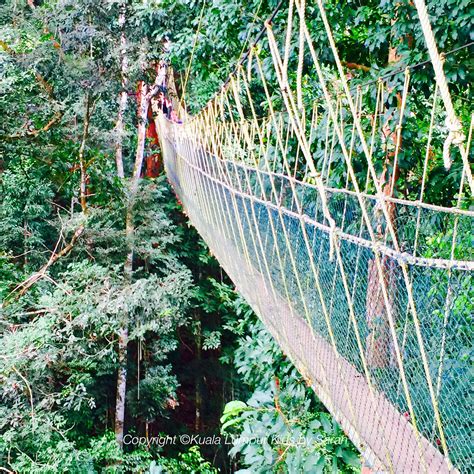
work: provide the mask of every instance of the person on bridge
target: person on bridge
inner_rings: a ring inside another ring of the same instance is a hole
[[[178,116],[175,110],[171,110],[170,116],[170,120],[173,122],[180,124],[184,123],[183,122]]]
[[[165,92],[164,90],[160,90],[158,94],[158,100],[159,106],[162,111],[167,117],[168,118],[170,118],[171,113],[172,109],[172,102],[165,96]]]

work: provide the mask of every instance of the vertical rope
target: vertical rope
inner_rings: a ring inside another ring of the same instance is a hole
[[[298,55],[297,78],[297,101],[299,113],[301,114],[301,117],[305,117],[303,98],[302,83],[302,78],[304,59],[305,42],[304,37],[304,31],[303,24],[305,20],[305,0],[300,0],[301,10],[301,14],[299,20],[299,40]]]
[[[444,162],[447,169],[451,166],[451,160],[449,154],[450,143],[459,144],[465,139],[462,133],[462,126],[456,115],[452,102],[446,78],[443,67],[443,62],[439,53],[431,26],[424,0],[414,0],[425,40],[434,70],[441,97],[445,107],[447,115],[447,126],[449,130],[449,134],[446,141],[448,144],[445,150]],[[446,150],[448,153],[446,157]]]
[[[290,50],[291,44],[291,39],[293,22],[293,18],[294,0],[290,0],[289,3],[288,12],[287,27],[285,40],[284,55],[282,73],[286,78],[288,77],[287,73],[289,57]]]
[[[198,41],[202,23],[203,16],[206,5],[206,1],[204,1],[202,5],[197,27],[193,44],[188,66],[186,71],[184,84],[182,90],[182,95],[181,99],[179,103],[178,109],[181,109],[182,105],[185,100],[186,92],[191,68],[194,56],[195,51]]]

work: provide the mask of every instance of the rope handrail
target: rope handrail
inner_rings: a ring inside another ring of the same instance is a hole
[[[305,227],[317,229],[319,237],[317,241],[324,240],[324,235],[330,233],[330,227],[319,222],[314,219],[304,215],[302,216],[289,209],[280,207],[274,203],[231,185],[222,179],[222,174],[226,165],[217,156],[211,157],[209,152],[199,151],[200,145],[193,144],[184,136],[181,130],[183,126],[169,123],[169,127],[176,128],[176,136],[162,135],[162,142],[168,142],[173,149],[165,147],[166,164],[169,176],[185,206],[188,213],[195,219],[201,219],[206,215],[204,227],[206,239],[216,253],[218,248],[226,242],[224,234],[218,233],[213,236],[213,222],[219,222],[218,226],[224,225],[221,232],[228,233],[233,226],[232,222],[238,212],[242,213],[246,207],[256,208],[255,225],[262,222],[262,212],[273,213],[281,212],[284,220],[289,219],[300,222],[304,222]],[[393,261],[403,260],[419,272],[423,268],[432,271],[442,272],[447,270],[442,268],[445,263],[449,266],[449,261],[444,260],[443,262],[435,261],[421,257],[413,257],[395,254],[392,249],[380,244],[377,250]],[[254,231],[245,225],[240,231],[235,230],[233,239],[234,245],[247,246],[245,261],[257,261],[255,251],[251,251],[252,247],[259,248],[259,243],[252,244],[250,239],[247,244],[242,244],[247,239],[246,235],[251,235]],[[342,246],[345,242],[356,245],[359,250],[364,249],[373,253],[375,245],[369,240],[360,238],[343,231],[338,237]],[[291,332],[285,335],[279,334],[288,340],[288,342],[281,341],[282,346],[286,351],[291,343]],[[461,265],[459,268],[450,267],[453,272],[472,271],[472,268],[463,269]],[[337,346],[342,349],[342,335],[336,333]],[[261,231],[262,240],[268,239],[264,224],[259,224],[264,226]],[[356,426],[356,432],[361,433],[360,419],[357,423],[352,422],[351,425]],[[318,265],[321,272],[328,262],[323,259]],[[244,275],[235,281],[238,285],[246,278],[247,270],[245,270]],[[437,469],[428,469],[428,472],[445,472],[438,464]],[[219,210],[227,200],[230,207],[225,205],[225,215]],[[282,275],[286,275],[286,279],[292,272],[288,269],[282,270]],[[395,462],[398,466],[403,460],[391,458],[391,462]],[[281,263],[277,264],[277,268],[281,265],[285,268],[284,258],[280,257]],[[276,286],[275,292],[279,295],[278,284],[274,282],[269,284]],[[430,465],[426,453],[421,457],[426,459],[427,464]],[[373,461],[373,467],[377,466],[377,455]],[[243,217],[242,225],[247,221],[248,217]],[[268,244],[262,243],[263,247],[272,244],[270,239]],[[314,250],[314,259],[317,255],[317,246]],[[245,268],[255,264],[246,263]],[[419,408],[419,399],[415,407]],[[366,284],[361,284],[361,291]],[[338,418],[345,425],[344,419]],[[326,400],[329,407],[331,401]],[[233,198],[225,197],[232,194]],[[172,162],[170,156],[175,156]],[[472,266],[472,262],[467,262],[467,264]],[[299,305],[293,299],[293,304]],[[378,385],[383,391],[383,385]],[[386,446],[391,444],[389,439]],[[269,274],[274,275],[272,269]],[[357,405],[354,410],[359,411]],[[336,413],[336,408],[331,412]],[[229,162],[229,174],[231,171]],[[236,204],[230,204],[235,200]],[[360,294],[360,290],[355,293]],[[230,230],[225,231],[226,227]]]
[[[384,195],[381,199],[387,202],[426,209],[452,214],[457,214],[470,217],[474,217],[474,210],[463,209],[455,207],[448,207],[440,205],[431,204],[423,201],[398,198]],[[276,177],[292,181],[295,183],[302,184],[310,188],[315,188],[315,186],[309,183],[306,183],[293,176],[289,176],[283,173],[268,171],[253,167],[242,162],[238,162],[236,165],[243,168],[251,169],[255,169],[262,173],[271,174]],[[329,191],[335,193],[341,193],[353,195],[355,196],[357,193],[349,189],[344,189],[328,186],[324,187]],[[377,200],[379,197],[369,193],[361,192],[360,195],[368,199]],[[222,158],[222,161],[227,162],[231,162],[231,160],[226,158]],[[195,142],[201,146],[205,146],[203,143]],[[170,123],[173,123],[169,119],[165,119]]]
[[[398,261],[405,262],[411,265],[416,265],[441,269],[452,269],[470,271],[474,271],[474,261],[445,259],[437,258],[417,257],[408,252],[395,251],[395,250],[386,245],[377,244],[367,239],[361,238],[345,232],[337,231],[340,238],[374,250],[375,248],[382,253]],[[182,159],[186,164],[213,182],[239,196],[264,205],[275,210],[279,209],[277,205],[247,192],[238,190],[191,162],[183,156]],[[281,212],[296,219],[302,219],[309,224],[318,228],[327,233],[331,232],[331,227],[316,220],[305,214],[299,214],[287,208],[281,208]],[[236,166],[245,166],[240,164],[236,164]],[[348,190],[335,190],[345,192]],[[474,213],[469,214],[474,217]],[[207,152],[209,156],[213,155]],[[220,158],[214,157],[216,160]],[[374,196],[367,196],[371,198]]]

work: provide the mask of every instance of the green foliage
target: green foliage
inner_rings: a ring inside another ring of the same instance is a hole
[[[140,449],[135,450],[130,453],[124,453],[118,446],[116,442],[114,432],[107,432],[99,438],[91,440],[90,447],[87,451],[94,464],[94,470],[90,472],[98,472],[110,474],[114,474],[132,472],[145,472],[150,462],[152,456],[150,452]]]
[[[240,338],[235,354],[234,364],[242,380],[248,388],[250,396],[246,402],[235,400],[226,404],[221,420],[221,428],[222,432],[233,436],[233,447],[229,453],[233,456],[238,456],[239,465],[245,468],[237,472],[357,472],[360,464],[357,452],[335,421],[326,411],[291,363],[286,358],[260,322],[254,316],[246,320],[245,337]]]
[[[14,255],[15,260],[24,264],[28,269],[33,268],[46,260],[44,245],[50,238],[53,230],[51,225],[48,221],[52,209],[53,189],[44,170],[36,171],[34,161],[25,157],[19,160],[1,174],[0,193],[2,197],[0,204],[0,248],[10,250]]]
[[[32,423],[37,423],[27,416],[33,402],[35,417],[44,418],[40,428],[44,431],[56,430],[60,433],[68,432],[67,441],[75,439],[81,444],[87,444],[86,433],[103,418],[107,405],[107,394],[102,391],[101,383],[111,384],[117,367],[115,341],[125,314],[131,326],[130,339],[151,342],[157,355],[149,361],[158,364],[176,345],[172,338],[176,327],[183,324],[192,286],[191,273],[167,250],[176,240],[171,223],[164,214],[155,212],[152,220],[141,222],[136,244],[143,258],[148,258],[150,267],[157,265],[158,272],[153,273],[138,271],[136,279],[129,283],[123,277],[121,268],[101,254],[100,248],[109,237],[102,231],[100,236],[92,229],[100,227],[97,220],[87,235],[88,252],[99,248],[96,263],[81,258],[82,251],[79,247],[75,258],[62,270],[54,274],[55,282],[44,286],[33,309],[14,316],[26,322],[20,327],[13,327],[3,335],[1,349],[2,405],[11,415],[2,419],[3,445],[0,449],[0,456],[6,456],[7,452],[22,453],[33,458],[38,455],[38,449],[44,454],[56,444],[48,441],[54,434],[45,435],[39,443]],[[130,411],[133,416],[150,420],[165,415],[169,398],[174,396],[176,381],[169,368],[155,364],[147,373],[141,384],[141,400],[137,402],[136,387],[129,392]],[[152,234],[148,225],[153,229],[159,227],[161,232],[153,233],[153,247],[140,244]],[[90,219],[100,219],[98,213]],[[154,339],[154,334],[160,334],[160,339]]]
[[[21,453],[11,466],[16,472],[23,473],[35,472],[42,474],[52,474],[60,472],[66,472],[74,474],[84,474],[103,473],[114,474],[132,472],[145,472],[150,463],[151,455],[148,451],[136,450],[131,453],[125,453],[118,447],[113,432],[108,432],[100,437],[91,439],[90,446],[86,449],[79,450],[75,443],[60,437],[49,440],[50,444],[44,444],[34,459],[25,453]],[[36,428],[35,432],[39,437],[45,433],[41,430]],[[38,438],[43,442],[45,438]]]
[[[220,471],[212,467],[211,463],[204,459],[201,454],[198,446],[193,446],[187,451],[179,454],[177,458],[158,458],[158,460],[153,461],[149,467],[148,474],[172,474],[176,473],[191,474],[216,474]]]
[[[160,366],[150,368],[145,376],[138,385],[128,392],[127,396],[128,408],[134,417],[144,419],[148,422],[152,422],[159,417],[164,417],[168,416],[167,411],[170,400],[176,398],[177,379],[175,375],[171,374],[171,366],[164,367]]]
[[[21,269],[16,265],[12,262],[10,257],[5,255],[0,255],[0,301],[3,301],[9,294],[11,289],[13,289],[15,282],[20,281],[22,277]]]

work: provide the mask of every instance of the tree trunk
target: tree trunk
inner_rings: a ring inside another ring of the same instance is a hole
[[[128,330],[125,324],[119,331],[118,348],[118,357],[119,367],[117,377],[116,407],[115,412],[115,430],[116,440],[120,448],[123,448],[124,429],[125,411],[126,388],[127,382],[127,368]]]
[[[119,366],[117,376],[116,404],[115,413],[115,433],[118,446],[122,449],[123,447],[126,393],[127,380],[128,344],[128,318],[124,317],[123,326],[119,329],[118,350],[118,360]],[[117,174],[120,179],[124,179],[123,156],[123,146],[124,116],[127,103],[126,80],[127,67],[126,46],[126,40],[124,30],[124,26],[126,18],[126,3],[120,4],[119,25],[121,29],[121,48],[120,53],[122,84],[122,90],[119,96],[119,107],[116,125],[116,162]],[[127,280],[131,281],[133,261],[133,252],[129,251],[126,259],[124,271]],[[131,217],[127,211],[126,222],[126,234],[128,238]]]
[[[118,340],[118,360],[119,366],[117,376],[116,404],[115,413],[115,437],[118,445],[122,450],[123,446],[126,396],[127,378],[128,348],[128,316],[124,315],[123,326],[119,329]],[[126,19],[126,2],[120,4],[119,25],[121,29],[121,47],[120,51],[122,90],[119,96],[119,107],[116,125],[116,160],[117,174],[120,179],[124,179],[123,154],[123,146],[124,116],[127,104],[126,77],[128,66],[126,51],[126,40],[124,31],[124,27]],[[125,276],[127,281],[131,281],[133,266],[133,250],[131,246],[130,247],[124,267]],[[126,232],[127,240],[129,235],[133,230],[133,222],[130,209],[128,208],[126,218]]]
[[[147,86],[141,82],[138,89],[138,138],[134,169],[131,181],[126,217],[126,237],[129,248],[124,266],[124,272],[127,283],[131,283],[133,274],[134,224],[134,203],[138,188],[144,157],[144,150],[146,131],[147,114],[149,99],[147,95]],[[127,379],[127,367],[128,359],[127,355],[128,341],[128,315],[125,314],[123,318],[123,324],[119,331],[118,354],[119,367],[118,371],[117,380],[116,406],[115,413],[115,429],[116,441],[121,449],[123,446],[125,407],[125,403]]]
[[[137,132],[138,136],[137,141],[137,145],[134,168],[130,188],[130,192],[129,201],[132,206],[138,189],[144,158],[144,151],[146,135],[147,117],[150,97],[147,95],[148,87],[142,80],[138,87],[138,128]]]
[[[396,305],[397,271],[397,263],[392,259],[386,256],[381,258],[382,278],[380,276],[375,259],[369,260],[368,265],[368,282],[366,308],[369,332],[366,343],[366,356],[368,366],[374,368],[383,368],[394,364],[394,346],[391,339],[388,313],[388,309],[395,320],[398,312]],[[381,179],[384,196],[392,197],[394,188],[399,176],[399,168],[397,165],[388,179],[388,162],[394,155],[389,153]],[[383,214],[379,209],[377,218],[376,239],[383,243],[388,232],[388,225],[383,226]],[[396,205],[392,202],[385,202],[389,221],[396,234]],[[383,284],[386,288],[388,299],[388,306],[385,301],[382,290]],[[394,186],[392,190],[392,181]]]
[[[123,90],[120,94],[119,103],[119,107],[118,116],[116,124],[116,128],[117,140],[115,152],[116,163],[117,173],[118,177],[123,179],[125,177],[124,173],[123,160],[123,144],[124,122],[124,116],[126,108],[127,102],[127,92]]]
[[[128,202],[126,216],[126,238],[128,247],[128,251],[124,267],[125,280],[130,284],[133,276],[134,242],[134,208],[135,200],[139,185],[144,158],[144,152],[146,136],[146,130],[148,109],[151,98],[155,96],[159,91],[160,79],[163,74],[164,65],[157,72],[157,76],[153,86],[149,87],[142,81],[138,84],[137,98],[138,104],[137,108],[138,122],[138,128],[137,132],[138,136],[134,167],[130,184]],[[127,378],[127,367],[128,359],[127,355],[128,341],[128,315],[124,314],[122,326],[119,331],[118,357],[119,361],[119,366],[117,378],[116,408],[115,411],[115,433],[117,442],[119,447],[123,448],[125,405]]]
[[[387,289],[388,299],[388,304],[393,316],[395,313],[395,304],[393,287],[395,284],[395,271],[394,264],[386,257],[382,257],[381,262],[383,280],[381,280],[376,264],[375,259],[369,260],[368,265],[368,278],[367,301],[367,321],[369,330],[369,334],[366,341],[366,357],[368,366],[372,368],[384,368],[390,365],[393,358],[391,357],[392,347],[387,308],[382,290],[382,284]]]
[[[202,377],[201,373],[202,345],[202,330],[198,312],[196,312],[197,328],[197,333],[195,337],[196,353],[196,359],[197,367],[195,379],[195,432],[199,433],[202,423],[202,404],[203,400],[202,391]]]
[[[115,129],[116,131],[117,139],[115,153],[116,151],[116,160],[117,174],[119,178],[124,178],[123,157],[123,144],[124,122],[124,116],[127,104],[127,90],[126,92],[127,81],[128,63],[126,51],[126,39],[124,31],[124,27],[126,19],[126,3],[122,3],[120,6],[119,21],[119,25],[121,29],[121,47],[120,51],[121,73],[122,90],[119,96],[119,107],[117,120]]]

